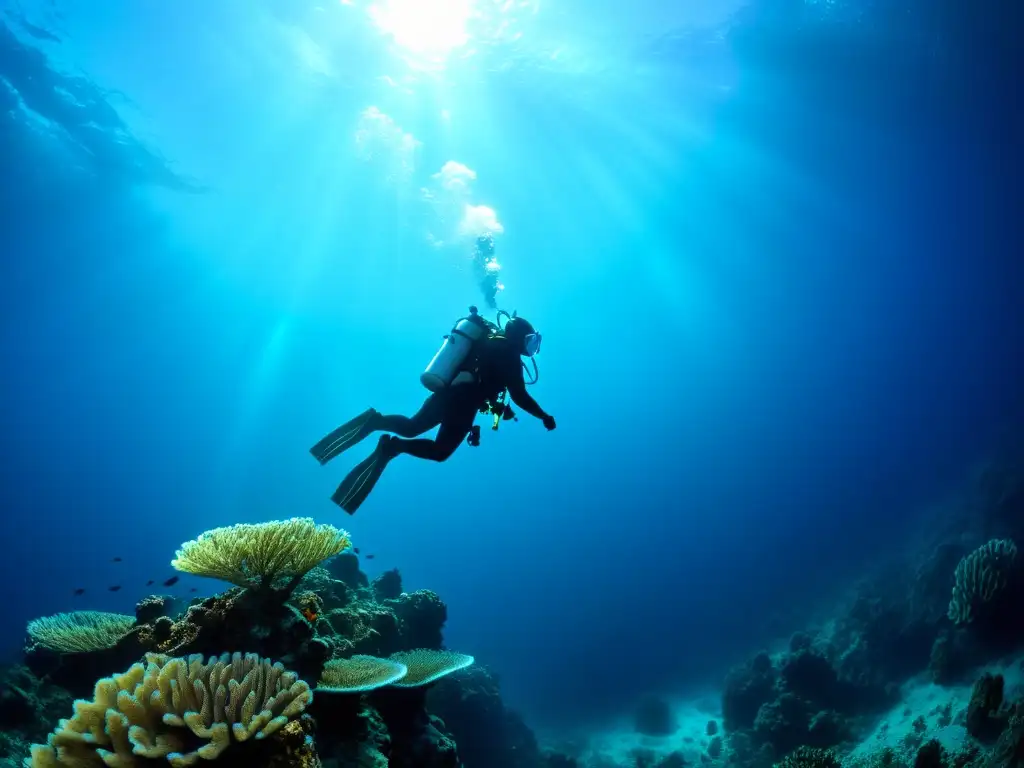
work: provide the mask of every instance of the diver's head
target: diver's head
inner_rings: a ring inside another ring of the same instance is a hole
[[[505,336],[513,345],[521,356],[532,357],[540,351],[541,339],[541,334],[537,333],[531,323],[524,318],[516,316],[509,320],[504,329]]]

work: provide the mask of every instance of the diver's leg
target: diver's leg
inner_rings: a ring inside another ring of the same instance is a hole
[[[380,415],[376,410],[371,408],[336,429],[326,436],[310,449],[311,454],[323,465],[341,453],[359,443],[374,430],[374,422]]]
[[[391,458],[395,455],[391,445],[398,439],[384,434],[379,440],[376,449],[362,462],[350,471],[332,496],[332,501],[350,514],[354,514],[371,492],[380,478]]]
[[[399,415],[379,415],[372,420],[374,430],[389,432],[407,438],[416,437],[438,426],[442,421],[445,411],[445,404],[444,399],[440,393],[434,393],[427,398],[417,413],[411,417]]]
[[[448,404],[443,416],[436,439],[417,439],[413,440],[393,439],[389,448],[395,454],[407,454],[418,458],[441,462],[445,461],[453,454],[466,438],[473,426],[479,407],[473,399],[461,398]]]

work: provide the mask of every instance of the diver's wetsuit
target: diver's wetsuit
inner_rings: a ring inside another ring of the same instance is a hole
[[[392,439],[391,450],[395,455],[405,453],[416,457],[441,462],[449,458],[467,437],[481,408],[489,401],[493,401],[507,388],[512,401],[526,413],[542,419],[546,414],[527,391],[520,356],[513,344],[503,337],[495,337],[487,341],[479,356],[478,382],[452,386],[445,390],[430,395],[416,414],[411,417],[396,415],[381,416],[372,422],[373,431],[387,431],[404,438],[414,438],[440,425],[436,439]]]

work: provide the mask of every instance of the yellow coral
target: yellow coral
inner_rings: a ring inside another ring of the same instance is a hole
[[[135,624],[135,618],[127,615],[94,611],[80,611],[68,613],[62,613],[33,620],[27,625],[27,633],[35,645],[60,653],[90,652],[110,648],[117,644]]]
[[[197,575],[220,579],[242,587],[271,587],[277,579],[291,579],[294,586],[303,575],[324,560],[341,552],[351,546],[348,532],[326,524],[316,525],[311,518],[293,518],[289,520],[252,524],[241,524],[213,529],[182,545],[171,564],[177,570]]]
[[[233,742],[265,738],[302,713],[314,696],[308,685],[278,663],[272,663],[253,654],[237,654],[212,657],[205,664],[202,657],[174,658],[148,653],[145,664],[134,664],[126,673],[97,681],[93,701],[76,700],[74,716],[60,722],[46,745],[34,744],[25,768],[86,768],[90,766],[136,766],[161,758],[176,768],[216,758]],[[194,744],[196,737],[203,741],[195,750],[185,752],[185,744]]]

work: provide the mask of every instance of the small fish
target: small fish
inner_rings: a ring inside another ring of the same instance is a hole
[[[149,580],[148,582],[147,580],[146,587],[151,586],[154,584],[154,580]]]
[[[197,592],[197,588],[194,587],[189,590],[192,594],[193,593]]]
[[[118,556],[112,558],[111,562],[116,562],[114,563],[122,562],[122,558]]]
[[[86,590],[83,588],[76,588],[73,592],[74,597],[75,596],[80,596],[84,594]]]
[[[108,587],[108,590],[112,592],[116,592],[120,590],[122,586],[118,585],[114,585],[116,586],[112,586]]]
[[[166,587],[172,586],[178,582],[180,577],[174,576],[163,582],[163,586],[168,586]]]
[[[358,547],[354,547],[356,548],[353,548],[353,552],[357,555],[360,554],[360,550]]]
[[[367,554],[365,557],[365,559],[370,560],[374,559],[376,555],[372,554]]]

